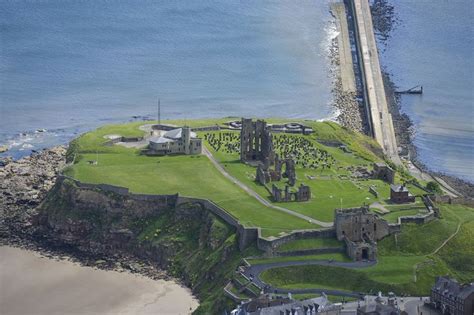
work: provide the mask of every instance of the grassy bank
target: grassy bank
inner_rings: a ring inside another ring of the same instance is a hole
[[[379,242],[379,257],[377,265],[362,269],[349,269],[337,267],[317,266],[302,266],[270,269],[263,273],[262,277],[264,281],[278,287],[287,288],[316,288],[320,287],[374,293],[379,290],[386,292],[391,291],[401,294],[427,295],[436,276],[448,274],[453,276],[462,282],[474,281],[474,252],[473,248],[474,208],[457,205],[442,205],[442,219],[423,225],[408,224],[402,226],[402,232],[397,236],[391,236]],[[459,232],[455,234],[459,225]]]

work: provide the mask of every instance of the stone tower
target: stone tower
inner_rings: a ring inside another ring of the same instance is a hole
[[[184,150],[186,155],[190,154],[190,150],[191,134],[191,128],[186,126],[185,125],[182,129],[182,139],[184,147]]]
[[[241,148],[240,157],[242,162],[258,162],[269,163],[266,165],[273,165],[275,160],[275,154],[273,150],[272,134],[267,127],[266,122],[262,120],[252,121],[252,119],[248,119],[242,118],[241,140]]]

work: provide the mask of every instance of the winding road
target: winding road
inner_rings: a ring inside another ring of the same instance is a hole
[[[236,178],[227,172],[222,166],[214,157],[210,151],[204,146],[203,148],[203,152],[208,158],[219,172],[225,177],[237,185],[246,192],[253,197],[258,201],[265,206],[284,212],[290,215],[298,217],[311,223],[323,227],[332,227],[334,223],[328,222],[320,221],[310,217],[286,208],[274,205],[262,197],[256,192]]]
[[[294,294],[309,293],[315,293],[319,294],[323,292],[330,295],[345,296],[360,298],[363,294],[362,293],[338,290],[319,288],[295,289],[289,289],[277,288],[267,284],[260,279],[260,274],[269,269],[282,267],[305,266],[316,265],[338,267],[350,268],[352,269],[365,268],[376,265],[376,261],[343,262],[331,260],[308,260],[304,261],[295,261],[275,262],[263,264],[252,265],[246,268],[244,272],[245,276],[252,280],[253,283],[262,288],[265,288],[265,292],[270,292],[284,294],[290,293]]]

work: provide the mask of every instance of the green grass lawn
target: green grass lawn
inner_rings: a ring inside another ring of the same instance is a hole
[[[340,247],[344,246],[344,243],[334,238],[316,238],[312,239],[304,239],[294,240],[283,244],[276,249],[281,252],[289,251],[304,250],[320,248],[336,247]]]
[[[127,187],[133,192],[151,194],[173,194],[178,192],[182,195],[210,199],[225,209],[247,226],[260,226],[264,236],[275,236],[297,229],[308,229],[320,227],[299,218],[262,205],[220,174],[205,157],[174,156],[166,157],[149,157],[140,155],[138,150],[115,145],[103,145],[108,141],[104,136],[114,134],[125,136],[141,136],[145,133],[138,128],[145,124],[157,123],[156,122],[136,122],[120,125],[108,125],[83,135],[71,143],[68,155],[71,161],[73,156],[75,164],[67,169],[66,173],[81,181],[91,183],[104,183]],[[372,181],[355,182],[337,179],[338,174],[348,174],[347,167],[353,165],[365,165],[370,167],[372,161],[381,160],[370,149],[377,149],[374,141],[368,137],[348,131],[334,123],[305,121],[304,123],[313,127],[316,133],[306,137],[319,149],[328,152],[336,162],[331,169],[320,169],[314,170],[297,168],[298,183],[304,183],[311,186],[313,197],[309,202],[297,203],[283,203],[279,205],[323,221],[332,222],[335,208],[358,206],[376,201],[368,191],[368,184],[377,185],[382,193],[381,198],[385,198],[389,186],[381,181]],[[238,162],[238,154],[227,154],[220,152],[214,152],[215,156],[229,172],[264,197],[269,198],[269,194],[264,187],[256,184],[254,178],[256,169]],[[170,124],[181,125],[186,124],[192,127],[220,125],[235,118],[181,121],[165,121]],[[346,153],[338,148],[323,145],[317,141],[337,141],[345,143],[353,153]],[[280,119],[268,119],[268,123],[280,123],[289,121]],[[98,165],[91,165],[86,161],[99,159]],[[314,175],[314,181],[307,178]]]
[[[390,223],[396,223],[398,222],[398,218],[404,216],[414,216],[418,214],[427,214],[428,212],[424,207],[420,209],[409,209],[401,211],[391,212],[382,216],[382,217]]]
[[[370,155],[370,151],[365,148],[365,154],[359,153],[345,153],[340,148],[326,146],[317,142],[318,134],[310,136],[293,135],[294,138],[302,137],[311,141],[315,147],[328,152],[336,161],[331,169],[310,169],[297,166],[297,186],[302,183],[311,187],[312,197],[308,202],[297,202],[277,203],[281,206],[298,212],[322,221],[331,222],[334,217],[334,209],[339,208],[356,207],[377,201],[384,202],[389,196],[389,184],[379,180],[352,181],[348,179],[339,179],[337,175],[348,175],[347,166],[362,165],[370,169],[373,161],[379,160],[375,157]],[[207,147],[228,172],[271,202],[271,196],[265,187],[255,182],[256,168],[239,162],[240,158],[238,152],[228,153],[223,150],[217,151],[205,140]],[[376,186],[380,194],[379,198],[375,198],[368,190],[371,185]],[[200,133],[202,134],[213,134],[217,137],[219,133],[228,133],[227,131]],[[283,187],[286,180],[275,183]],[[364,159],[368,156],[371,160]]]
[[[99,154],[99,165],[89,165],[86,160],[96,160],[96,154],[83,154],[81,159],[74,166],[67,170],[67,174],[81,181],[88,183],[105,183],[129,188],[133,193],[154,194],[174,194],[178,192],[182,195],[209,199],[225,209],[247,226],[258,226],[262,228],[262,233],[266,236],[277,235],[281,232],[288,232],[295,229],[307,229],[319,227],[301,219],[271,208],[265,207],[220,174],[205,156],[196,157],[186,156],[154,157],[139,155],[133,150],[121,153],[105,153]]]
[[[315,260],[330,260],[348,262],[346,261],[351,261],[345,253],[328,253],[326,254],[318,254],[314,255],[296,256],[275,257],[269,258],[257,258],[247,259],[248,262],[253,265],[269,263],[278,262],[298,261]]]
[[[210,199],[225,209],[247,226],[260,226],[264,236],[276,236],[283,232],[289,232],[296,229],[308,229],[320,227],[304,220],[264,206],[222,176],[205,157],[174,156],[170,157],[149,157],[140,155],[138,150],[115,145],[105,145],[107,135],[118,135],[132,137],[142,136],[145,132],[138,128],[145,124],[157,123],[151,121],[114,125],[108,125],[83,135],[71,143],[69,154],[70,161],[74,158],[75,164],[66,170],[66,174],[86,183],[105,183],[129,188],[132,192],[150,194],[173,194],[178,192],[182,195]],[[340,149],[323,146],[319,143],[313,142],[339,159],[342,165],[367,163],[368,159],[376,159],[375,155],[365,148],[373,146],[373,141],[369,138],[345,130],[333,123],[322,123],[306,121],[316,132],[310,139],[346,141],[354,152],[360,152],[356,155],[343,153]],[[344,199],[343,206],[359,205],[366,195],[352,199],[353,195],[349,190],[358,191],[358,188],[349,183],[340,183],[336,180],[315,181],[312,188],[316,197],[318,190],[326,190],[322,193],[326,195],[333,191],[341,194],[325,198],[316,198],[316,204],[311,202],[304,204],[290,204],[295,210],[326,221],[332,221],[334,208],[340,205],[340,196]],[[264,187],[256,185],[253,179],[255,169],[245,165],[225,160],[230,157],[216,155],[221,160],[228,171],[264,196],[269,196]],[[194,127],[221,125],[232,118],[181,121],[165,121],[178,126],[185,124]],[[280,123],[289,121],[280,119],[268,119],[268,123]],[[326,170],[314,175],[319,176],[331,175],[332,171]],[[87,161],[99,159],[98,165],[90,165]],[[298,170],[298,177],[305,178],[304,170]],[[234,162],[238,157],[230,156]]]
[[[305,288],[318,287],[337,288],[354,291],[375,292],[380,290],[384,292],[393,291],[399,294],[404,293],[422,295],[428,294],[436,276],[448,274],[454,276],[462,282],[472,282],[474,278],[474,209],[459,205],[441,205],[442,219],[423,225],[407,224],[402,226],[402,232],[396,238],[392,236],[386,238],[378,243],[378,264],[368,268],[352,270],[344,268],[321,266],[300,266],[288,268],[276,268],[269,270],[262,274],[264,281],[276,286],[286,288]],[[439,246],[455,232],[459,222],[462,226],[459,233],[453,238],[436,254],[432,254]]]

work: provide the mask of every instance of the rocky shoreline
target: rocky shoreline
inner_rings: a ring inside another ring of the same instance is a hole
[[[43,256],[56,260],[67,260],[82,265],[101,269],[135,273],[154,279],[172,280],[184,286],[183,282],[178,279],[169,276],[166,272],[149,262],[125,255],[123,253],[110,256],[98,256],[80,251],[72,247],[60,246],[37,233],[37,227],[34,223],[37,215],[36,209],[44,199],[49,191],[53,186],[59,173],[66,166],[66,146],[58,146],[50,149],[46,149],[16,161],[10,158],[5,158],[0,161],[0,246],[8,246],[35,251]]]
[[[401,112],[401,101],[400,96],[395,93],[397,87],[391,78],[390,72],[386,69],[382,69],[384,83],[389,109],[392,115],[396,135],[398,144],[402,149],[401,156],[403,156],[422,172],[434,178],[440,178],[459,193],[466,197],[474,198],[474,184],[465,181],[454,176],[436,172],[432,170],[418,159],[417,150],[413,143],[412,139],[415,133],[414,126],[410,118],[405,114]],[[374,0],[371,5],[371,9],[376,36],[382,45],[382,50],[385,49],[385,44],[390,38],[391,33],[400,22],[393,5],[387,0]]]

